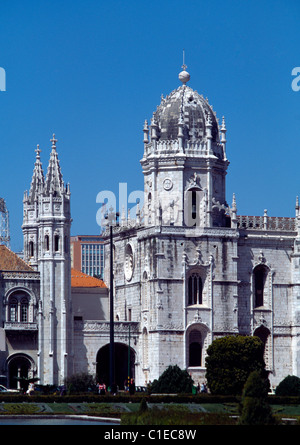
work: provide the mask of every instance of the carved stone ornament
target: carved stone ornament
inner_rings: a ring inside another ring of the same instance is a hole
[[[199,175],[195,172],[193,175],[191,175],[187,183],[187,188],[195,187],[199,187],[197,188],[201,189],[200,180],[200,179]]]
[[[258,259],[259,263],[266,263],[266,259],[262,250],[261,250],[258,256]]]
[[[167,189],[167,191],[172,189],[173,185],[172,180],[170,178],[166,178],[163,182],[163,186],[166,191]]]

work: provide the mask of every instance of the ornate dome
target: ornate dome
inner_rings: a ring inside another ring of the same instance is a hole
[[[165,140],[173,140],[178,138],[178,124],[181,118],[183,125],[183,132],[185,140],[201,140],[205,137],[207,120],[210,116],[212,127],[212,141],[219,142],[218,123],[214,112],[206,99],[196,91],[186,85],[190,77],[188,72],[184,70],[178,75],[183,85],[173,91],[166,97],[162,97],[161,103],[157,108],[154,114],[155,121],[158,127],[157,132],[158,139]]]

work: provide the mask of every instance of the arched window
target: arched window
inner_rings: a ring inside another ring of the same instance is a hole
[[[191,189],[187,191],[185,199],[184,208],[185,206],[184,215],[185,223],[188,227],[192,227],[200,224],[200,190],[196,189]]]
[[[193,367],[197,366],[201,366],[202,362],[202,338],[201,333],[197,330],[192,330],[189,335],[189,353],[188,366]]]
[[[8,304],[8,309],[7,316],[9,322],[17,323],[28,322],[29,320],[29,305],[30,297],[24,292],[20,292],[16,291],[9,297]]]
[[[148,333],[146,328],[144,326],[143,331],[143,367],[144,369],[148,367]]]
[[[197,212],[197,195],[195,190],[192,190],[192,219],[195,220],[196,220]]]
[[[18,317],[18,301],[17,299],[12,297],[9,301],[9,321],[12,322],[16,322]]]
[[[271,341],[271,334],[269,329],[262,325],[255,330],[253,335],[259,337],[263,344],[264,350],[264,360],[266,365],[266,369],[271,369],[272,352]]]
[[[189,276],[188,281],[188,305],[202,304],[202,293],[203,289],[202,280],[199,274],[195,273],[194,273]]]
[[[33,241],[30,241],[29,244],[29,257],[33,257],[34,255],[34,245]]]
[[[48,251],[49,251],[49,235],[45,235],[45,250]]]
[[[57,252],[59,251],[59,235],[56,234],[54,237],[54,251]]]
[[[259,307],[264,305],[264,289],[267,275],[268,271],[265,265],[258,265],[254,270],[254,305],[255,307]]]
[[[143,305],[144,309],[148,309],[149,297],[149,283],[148,276],[146,271],[144,271],[143,276],[142,288],[143,290]]]
[[[125,277],[127,281],[130,281],[133,275],[134,267],[134,255],[133,250],[131,244],[128,243],[125,248],[125,254],[124,269]]]
[[[20,316],[21,320],[19,321],[23,322],[27,322],[28,320],[28,299],[25,297],[21,299],[21,311]]]
[[[263,343],[265,348],[268,338],[269,334],[270,336],[270,331],[265,326],[261,326],[255,330],[254,335],[255,336],[259,337],[260,339]]]

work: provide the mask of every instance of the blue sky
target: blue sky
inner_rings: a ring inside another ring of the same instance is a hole
[[[0,196],[5,198],[10,214],[11,246],[13,250],[22,250],[22,202],[24,190],[29,189],[35,158],[35,145],[40,144],[44,173],[49,161],[52,133],[58,138],[57,149],[65,182],[71,182],[73,234],[98,234],[100,229],[96,221],[98,191],[109,190],[118,193],[119,183],[126,182],[129,192],[143,189],[143,177],[140,162],[143,152],[143,122],[150,119],[161,98],[179,86],[178,74],[181,69],[183,47],[188,70],[191,75],[190,86],[208,98],[219,118],[225,115],[227,128],[227,154],[230,164],[227,176],[227,201],[231,205],[232,193],[236,194],[238,214],[262,215],[265,208],[270,216],[294,216],[296,195],[300,195],[300,92],[291,90],[292,68],[300,66],[300,5],[298,0],[248,1],[157,0],[147,1],[46,0],[32,1],[2,0],[0,14],[0,65],[6,71],[6,91],[0,92],[0,139],[1,159]]]

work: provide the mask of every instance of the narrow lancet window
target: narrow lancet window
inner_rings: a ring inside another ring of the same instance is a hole
[[[200,275],[194,273],[189,277],[188,282],[188,305],[202,304],[202,293],[203,289],[202,280],[200,276]]]
[[[45,235],[45,250],[48,251],[49,251],[49,235]]]
[[[259,307],[264,305],[264,291],[267,274],[267,268],[263,265],[258,265],[254,270],[254,303],[255,307]]]
[[[55,235],[54,238],[54,248],[55,252],[58,252],[59,250],[59,235]]]

